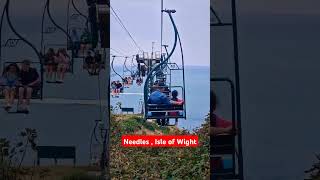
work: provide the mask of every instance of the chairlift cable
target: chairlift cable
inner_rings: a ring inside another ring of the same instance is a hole
[[[131,39],[135,45],[139,50],[139,51],[143,51],[138,44],[129,31],[125,26],[120,18],[112,6],[110,4],[110,7],[112,11],[116,17],[119,21],[118,21],[121,26],[126,32]]]

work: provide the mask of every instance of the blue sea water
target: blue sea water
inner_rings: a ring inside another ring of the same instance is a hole
[[[205,118],[209,111],[209,105],[210,101],[209,94],[210,83],[209,79],[210,73],[210,67],[191,66],[187,66],[185,69],[185,86],[186,116],[186,120],[182,119],[179,120],[178,127],[183,128],[190,130],[200,126],[204,121]],[[111,105],[115,107],[118,102],[121,102],[122,107],[127,107],[134,108],[136,114],[137,113],[141,112],[141,102],[143,102],[143,85],[139,86],[134,83],[134,85],[124,89],[124,93],[138,93],[136,94],[120,94],[119,98],[111,98]],[[172,86],[182,86],[182,74],[177,72],[172,74]],[[111,81],[120,79],[120,77],[116,75],[113,71],[111,74]],[[123,77],[122,67],[115,67],[115,71]],[[180,88],[176,88],[180,95],[182,95]]]

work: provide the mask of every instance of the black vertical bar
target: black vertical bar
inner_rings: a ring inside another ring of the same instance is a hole
[[[99,21],[99,27],[95,27],[93,28],[98,28],[100,32],[101,47],[104,48],[110,48],[110,17],[109,6],[107,10],[106,8],[106,12],[102,12],[100,8],[98,17]],[[95,24],[95,22],[92,22],[92,20],[89,21],[93,24]],[[101,5],[105,5],[103,4],[98,4]]]
[[[2,14],[0,22],[0,71],[4,70],[3,69],[2,64],[2,43],[1,45],[2,41],[2,36],[3,22],[6,9],[4,8],[2,12]]]
[[[161,56],[162,57],[162,53],[163,39],[163,0],[161,0],[161,42],[160,51],[161,55],[160,53]],[[163,59],[161,57],[161,60]]]
[[[108,112],[106,121],[104,137],[103,138],[103,145],[100,164],[101,172],[101,179],[107,179],[107,180],[111,179],[110,174],[110,130],[111,112],[109,107],[108,107],[110,104],[110,62],[106,63],[106,72],[109,73],[107,76],[108,76],[107,88],[108,90],[108,99],[107,112]],[[99,5],[107,5],[107,12],[100,14],[100,8],[99,11],[99,29],[100,33],[101,47],[105,49],[106,51],[106,48],[110,48],[110,0],[98,0],[97,3]],[[91,2],[87,1],[89,5],[89,3]],[[113,62],[114,60],[115,56],[114,58],[113,56]],[[108,63],[109,65],[108,67],[107,65]],[[109,60],[110,61],[110,57]]]
[[[236,4],[235,0],[230,0],[233,2],[231,3],[232,13],[233,34],[234,58],[235,77],[236,91],[236,96],[237,122],[238,120],[237,127],[239,132],[238,137],[238,148],[239,154],[238,158],[239,162],[239,178],[242,180],[244,179],[243,170],[243,156],[242,147],[242,143],[241,116],[241,100],[240,95],[241,97],[240,89],[240,85],[239,58],[238,43],[237,24],[237,17]]]
[[[67,11],[67,33],[70,34],[69,28],[70,24],[69,26],[70,23],[70,19],[69,21],[70,15],[70,6],[71,0],[68,0]],[[68,49],[72,48],[73,44],[72,45],[68,38],[67,37],[67,49]],[[73,56],[72,57],[73,59]]]

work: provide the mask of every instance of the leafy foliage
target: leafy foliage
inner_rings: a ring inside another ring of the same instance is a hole
[[[310,178],[314,180],[320,180],[320,154],[318,155],[316,155],[316,157],[318,161],[317,163],[313,164],[312,168],[304,172],[308,174],[309,174]]]
[[[192,132],[185,130],[180,130],[176,128],[160,127],[154,123],[146,122],[141,118],[137,116],[119,116],[113,115],[111,122],[111,144],[110,151],[112,159],[110,163],[111,175],[115,179],[199,179],[199,177],[204,178],[208,177],[209,173],[209,118],[207,118],[204,124],[200,128],[196,129]],[[121,145],[121,136],[125,134],[133,134],[140,131],[159,132],[162,134],[172,134],[176,135],[191,134],[198,135],[200,147],[196,148],[123,148]]]
[[[26,155],[27,150],[30,145],[31,150],[35,152],[37,147],[36,141],[37,135],[37,133],[35,129],[26,128],[26,129],[20,132],[19,135],[20,140],[16,143],[11,142],[5,138],[1,138],[0,141],[0,179],[17,179],[17,177],[26,176],[33,176],[34,171],[34,168],[25,168],[21,167],[22,164]]]

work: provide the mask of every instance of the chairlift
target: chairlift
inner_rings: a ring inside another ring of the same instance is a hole
[[[10,2],[11,1],[7,0],[3,9],[0,26],[0,44],[2,39],[3,21],[5,16],[10,29],[16,36],[18,37],[14,39],[12,38],[7,40],[5,46],[3,47],[7,47],[14,48],[19,44],[17,43],[21,41],[27,44],[35,53],[38,59],[38,63],[37,61],[31,62],[33,64],[37,64],[39,65],[38,69],[40,72],[39,76],[40,80],[40,84],[35,87],[34,88],[33,94],[31,96],[32,99],[42,99],[43,95],[43,87],[42,80],[43,72],[42,57],[40,53],[33,44],[19,34],[16,30],[11,21],[10,16]],[[19,64],[22,62],[17,62],[5,60],[2,57],[2,47],[4,46],[0,46],[0,59],[2,64],[3,62],[3,66],[6,67],[8,63],[9,64],[14,63]],[[7,84],[2,84],[0,87],[0,98],[4,98],[3,95],[3,91]],[[29,112],[25,111],[21,112],[17,108],[17,112],[7,112],[10,113],[23,113],[25,114]],[[7,70],[4,68],[5,72]],[[20,87],[21,88],[22,87],[18,85],[18,87]],[[17,95],[18,93],[14,94]]]
[[[166,82],[166,76],[169,75],[171,79],[171,74],[165,74],[166,69],[168,66],[169,61],[176,47],[178,40],[180,41],[179,34],[172,16],[172,13],[176,12],[173,10],[165,10],[161,13],[166,12],[169,16],[175,32],[175,42],[173,47],[171,51],[167,57],[160,57],[160,59],[158,54],[152,60],[147,61],[148,69],[149,69],[144,88],[145,115],[145,119],[155,119],[163,125],[170,125],[168,123],[169,119],[175,119],[176,121],[175,126],[179,118],[180,119],[186,119],[185,90],[184,68],[183,67],[179,69],[183,75],[183,79],[181,80],[182,84],[181,86],[172,86],[171,81],[169,85]],[[171,96],[171,91],[176,88],[182,89],[181,90],[184,103],[178,105],[174,104],[153,104],[149,102],[149,98],[151,94],[154,89],[159,89],[162,93],[166,94],[169,99]],[[182,65],[184,64],[183,53],[182,55]],[[162,85],[159,84],[160,80]]]

